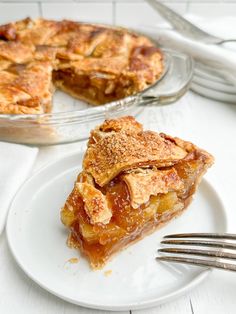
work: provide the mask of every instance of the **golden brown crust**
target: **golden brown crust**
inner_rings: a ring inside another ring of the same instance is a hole
[[[83,183],[78,183],[78,181],[75,185],[75,188],[78,193],[81,197],[84,203],[84,207],[87,214],[90,219],[90,224],[95,224],[100,223],[105,224],[109,223],[110,220],[112,216],[112,213],[108,205],[108,203],[106,197],[102,194],[100,190],[96,189],[93,185],[90,184],[85,182]]]
[[[50,62],[53,72],[53,83],[59,88],[78,98],[97,105],[117,100],[138,92],[152,84],[159,78],[163,71],[162,52],[146,37],[136,35],[123,29],[114,29],[103,26],[74,22],[65,20],[57,21],[28,18],[17,22],[0,26],[0,70],[9,70],[13,65],[31,64],[39,61]],[[37,83],[35,83],[36,76],[28,71],[27,76],[18,78],[18,87],[31,95],[37,93],[43,105],[43,112],[50,109],[51,96],[48,87],[48,78],[52,81],[51,72],[46,79],[45,75],[37,76]],[[9,113],[13,107],[12,113],[15,113],[15,103],[9,103],[9,108],[1,103],[1,109]],[[44,75],[48,70],[43,70]],[[44,67],[48,69],[46,62]]]
[[[87,171],[83,171],[81,172],[80,172],[77,178],[76,183],[87,183],[93,186],[94,186],[94,180],[92,176],[90,176],[92,175],[86,172]]]
[[[52,67],[50,62],[42,61],[37,61],[24,65],[14,65],[8,68],[8,72],[6,71],[0,72],[0,79],[3,78],[0,83],[0,113],[13,114],[35,114],[47,112],[50,108],[51,98],[52,97],[51,80]]]
[[[19,21],[15,23],[14,22],[14,26],[16,37],[16,39],[21,42],[27,44],[42,45],[46,43],[48,39],[54,35],[58,32],[60,28],[60,24],[58,22],[47,20],[41,19],[37,19],[33,20],[29,18],[24,19],[26,20]]]
[[[33,45],[26,45],[20,42],[9,41],[9,42],[4,41],[0,41],[0,60],[2,59],[6,59],[14,63],[25,63],[31,61],[33,57],[34,47]]]
[[[16,87],[9,85],[5,85],[0,86],[0,113],[13,114],[20,114],[25,113],[23,114],[38,113],[42,113],[43,111],[39,101],[38,100],[34,102],[31,101],[31,96],[23,91],[16,88]]]
[[[198,147],[192,143],[187,141],[185,141],[177,137],[172,137],[163,133],[160,133],[161,136],[166,139],[171,141],[180,147],[188,152],[188,154],[192,153],[196,155],[201,157],[201,158],[208,166],[209,168],[214,162],[214,157],[206,151]]]
[[[6,40],[15,40],[16,38],[16,30],[14,26],[14,23],[7,23],[9,24],[1,25],[0,28],[0,38]]]
[[[119,132],[103,132],[105,136],[101,136],[101,131],[99,131],[96,143],[90,140],[83,162],[83,166],[86,171],[92,174],[97,184],[104,186],[121,172],[127,170],[135,168],[148,166],[165,167],[175,164],[178,160],[182,159],[187,155],[186,151],[169,140],[165,139],[155,132],[145,131],[136,132],[128,129],[128,132],[124,129]],[[93,140],[96,136],[96,129],[92,134]],[[103,125],[98,128],[103,129]],[[119,119],[117,119],[117,124],[119,123]]]
[[[50,62],[44,61],[38,61],[28,64],[27,66],[19,75],[17,79],[13,83],[16,87],[24,91],[29,94],[33,98],[42,96],[42,105],[51,101],[52,93],[51,87],[51,83],[52,67]]]
[[[127,185],[130,193],[131,203],[132,207],[136,208],[141,205],[147,203],[149,200],[151,195],[156,195],[160,193],[165,194],[171,191],[177,191],[183,189],[184,185],[182,181],[178,175],[175,169],[164,170],[150,169],[135,169],[135,171],[123,175],[122,178]]]
[[[1,85],[6,85],[10,83],[16,79],[17,77],[17,75],[9,71],[1,71],[0,74],[0,83]],[[3,83],[4,81],[4,84]]]
[[[121,130],[127,133],[131,132],[132,133],[139,132],[143,130],[143,129],[142,125],[135,120],[132,116],[125,116],[118,119],[112,119],[103,121],[105,122],[100,126],[96,127],[95,129],[91,131],[90,136],[88,143],[88,146],[97,142],[103,138],[110,135],[113,132],[120,132]]]
[[[137,132],[141,132],[143,129],[143,125],[138,122],[131,116],[125,116],[118,119],[112,119],[103,121],[105,122],[97,129],[103,132],[109,132],[113,131],[118,132],[122,131],[129,132],[133,132],[131,133]]]

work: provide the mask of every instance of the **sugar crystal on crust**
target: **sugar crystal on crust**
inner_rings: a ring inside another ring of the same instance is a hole
[[[83,162],[83,166],[86,171],[92,174],[97,184],[101,186],[105,185],[122,171],[138,167],[152,166],[163,167],[170,166],[186,156],[187,152],[183,149],[167,139],[161,137],[158,133],[149,131],[139,131],[139,132],[124,128],[117,132],[106,133],[104,137],[100,136],[96,142],[90,142]],[[104,127],[100,126],[100,130]],[[93,132],[91,136],[95,136]]]

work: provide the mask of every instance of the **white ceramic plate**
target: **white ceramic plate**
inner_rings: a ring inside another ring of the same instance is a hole
[[[124,310],[150,307],[170,300],[188,291],[205,278],[210,273],[209,269],[189,267],[183,265],[165,264],[155,260],[156,252],[163,235],[178,232],[226,232],[226,218],[223,205],[217,193],[207,181],[203,180],[194,201],[186,212],[179,218],[172,222],[164,228],[125,250],[115,257],[102,271],[92,271],[87,262],[77,251],[66,246],[67,231],[61,223],[59,213],[72,186],[80,167],[82,154],[72,154],[47,166],[28,180],[17,194],[11,206],[7,223],[7,235],[10,248],[14,258],[27,275],[45,289],[63,299],[76,304],[97,309]],[[79,257],[79,262],[74,264],[67,261],[74,257]]]
[[[193,80],[190,89],[197,93],[208,98],[210,98],[219,101],[234,104],[236,104],[236,95],[234,94],[227,93],[223,92],[213,89],[203,86]]]

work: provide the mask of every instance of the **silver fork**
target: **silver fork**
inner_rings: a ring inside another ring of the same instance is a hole
[[[161,243],[161,244],[166,245],[179,246],[177,247],[168,247],[159,249],[158,252],[162,255],[155,258],[159,261],[171,262],[189,264],[196,266],[211,267],[231,271],[236,271],[236,264],[227,263],[225,260],[231,260],[236,262],[236,254],[232,252],[232,251],[236,252],[236,239],[236,234],[222,233],[184,233],[180,234],[176,234],[166,235]],[[195,247],[198,246],[211,248],[206,250],[207,249],[185,248],[189,246]],[[207,257],[204,259],[198,258],[184,257],[180,256],[185,255],[200,257]],[[235,241],[235,242],[229,242],[226,240],[231,240]],[[229,249],[231,252],[228,252]]]
[[[178,31],[186,36],[205,43],[212,44],[220,45],[229,42],[236,42],[236,39],[224,39],[210,34],[204,31],[192,23],[187,20],[164,4],[159,1],[155,0],[146,0],[153,8],[161,14],[163,18],[164,18]]]

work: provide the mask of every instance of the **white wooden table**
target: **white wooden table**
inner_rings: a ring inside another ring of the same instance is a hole
[[[235,195],[236,181],[236,106],[221,103],[209,100],[189,92],[182,100],[172,106],[161,108],[148,108],[137,118],[148,128],[179,136],[187,139],[210,151],[216,157],[216,162],[207,175],[221,193],[223,199],[226,205],[230,223],[229,230],[236,233],[236,200]],[[0,0],[0,24],[28,16],[35,17],[42,16],[48,18],[71,18],[81,20],[88,20],[133,26],[140,24],[150,24],[160,22],[160,17],[141,0],[49,0]],[[29,279],[24,274],[15,263],[8,249],[5,233],[0,236],[0,314],[62,314],[85,313],[107,313],[83,308],[65,302],[46,292]],[[236,292],[236,274],[217,271],[214,271],[201,285],[187,295],[171,303],[162,305],[156,308],[140,311],[131,311],[135,313],[199,314],[211,313],[218,314],[236,314],[235,296]],[[173,8],[181,13],[192,13],[210,17],[236,14],[236,0],[219,1],[215,0],[164,0]],[[41,148],[34,170],[35,171],[52,159],[74,151],[81,150],[85,147],[85,142],[60,146]]]
[[[155,107],[148,108],[136,118],[147,127],[157,131],[161,131],[188,139],[211,152],[216,157],[216,162],[207,175],[208,179],[212,182],[220,192],[227,209],[229,220],[229,231],[236,233],[236,201],[235,192],[236,184],[235,180],[236,176],[236,105],[230,105],[206,99],[189,91],[181,100],[173,105],[161,108]],[[0,237],[0,314],[61,314],[84,313],[97,313],[102,312],[83,308],[65,302],[46,292],[29,279],[19,268],[14,261],[9,251],[7,244],[5,233]],[[156,308],[139,311],[132,311],[132,313],[147,313],[190,314],[194,313],[199,314],[211,313],[218,314],[234,314],[236,310],[235,300],[236,288],[236,273],[214,271],[199,287],[172,303],[162,305]],[[71,152],[85,149],[86,142],[51,147],[41,148],[33,172],[48,162]]]

